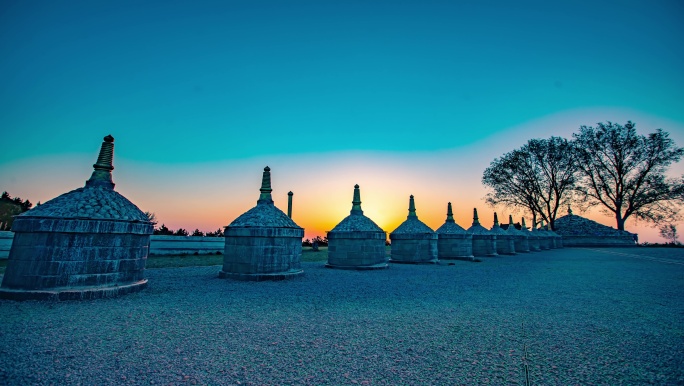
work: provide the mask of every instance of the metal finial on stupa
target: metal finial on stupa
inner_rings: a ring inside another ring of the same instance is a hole
[[[272,204],[273,202],[271,194],[272,190],[271,188],[271,184],[270,167],[266,166],[263,173],[262,180],[262,184],[260,190],[261,193],[257,204],[268,203]]]
[[[292,203],[293,193],[294,192],[290,191],[288,193],[288,217],[291,218],[292,216]]]
[[[86,186],[102,186],[106,188],[113,189],[115,184],[114,184],[112,179],[113,161],[113,156],[114,138],[110,135],[104,137],[97,161],[93,166],[94,170],[89,180],[86,181]]]
[[[570,204],[568,204],[568,215],[572,215],[573,214]]]
[[[454,216],[453,218],[452,205],[450,201],[448,204],[447,216],[446,221],[448,223],[455,223]]]
[[[474,213],[473,217],[473,221],[472,225],[474,226],[476,225],[480,225],[478,216],[476,207],[473,212]]]
[[[352,202],[353,205],[350,213],[353,214],[357,214],[362,215],[363,213],[361,206],[360,191],[359,186],[357,183],[354,187],[353,201]]]
[[[408,218],[406,219],[417,218],[415,204],[413,195],[410,195],[409,208],[409,212],[407,217]]]
[[[496,212],[494,212],[494,222],[493,226],[496,227],[500,227],[499,220],[498,222],[498,217]]]

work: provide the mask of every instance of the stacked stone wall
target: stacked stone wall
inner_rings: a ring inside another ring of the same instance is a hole
[[[516,252],[513,236],[508,235],[496,234],[496,250],[498,254],[512,255],[517,253]]]
[[[435,232],[431,234],[391,234],[390,237],[392,246],[391,251],[391,262],[406,263],[435,263],[438,259],[438,236]]]
[[[385,233],[381,232],[363,231],[346,231],[342,232],[328,232],[328,265],[334,267],[368,267],[387,263],[385,243]]]
[[[493,235],[489,235],[473,234],[473,255],[477,257],[490,256],[497,256],[498,254],[496,250],[496,242],[497,236]]]
[[[235,228],[227,227],[225,233],[224,260],[220,277],[226,277],[230,276],[240,279],[240,275],[257,275],[253,279],[258,281],[258,275],[266,275],[289,274],[301,272],[301,261],[303,229],[299,228]],[[248,276],[244,276],[244,280],[251,280]]]
[[[441,260],[474,260],[473,249],[473,234],[438,234],[438,258]]]
[[[119,221],[56,219],[16,219],[13,225],[14,234],[8,267],[3,279],[3,297],[13,298],[11,290],[32,291],[59,291],[74,290],[66,298],[91,298],[119,294],[117,291],[92,290],[89,294],[78,294],[79,288],[98,287],[112,287],[134,285],[145,286],[144,272],[152,229],[152,225]],[[28,298],[46,298],[42,295],[29,293],[22,295]],[[53,295],[62,300],[65,295]]]

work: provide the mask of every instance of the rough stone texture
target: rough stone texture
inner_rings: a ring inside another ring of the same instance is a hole
[[[529,236],[522,231],[517,229],[513,226],[510,223],[506,231],[506,232],[510,234],[513,238],[515,250],[516,252],[525,253],[530,253]]]
[[[383,269],[388,267],[385,248],[386,234],[381,228],[370,219],[364,216],[361,208],[360,191],[359,186],[355,184],[351,211],[349,216],[344,219],[327,234],[328,242],[328,262],[325,267],[331,268],[361,270]]]
[[[390,262],[401,263],[436,263],[438,260],[438,235],[429,227],[422,222],[416,217],[410,217],[389,235],[392,245]]]
[[[241,280],[277,280],[302,273],[301,264],[301,241],[304,234],[303,229],[287,228],[226,228],[224,259],[223,269],[219,274],[221,278],[231,278]]]
[[[530,249],[531,252],[538,252],[542,250],[541,247],[541,239],[539,235],[538,236],[536,232],[528,231],[527,232],[529,236],[530,237],[528,237]]]
[[[620,231],[572,213],[557,219],[554,224],[556,233],[562,237],[562,246],[574,247],[576,246],[585,247],[635,246],[635,234],[625,231]]]
[[[249,210],[234,220],[229,226],[232,227],[263,227],[286,228],[301,228],[290,218],[282,211],[274,205],[270,204],[259,205],[258,205]]]
[[[17,218],[37,217],[44,218],[81,218],[115,220],[149,222],[147,216],[135,205],[119,193],[104,186],[89,186],[73,190],[48,201],[41,205],[21,214]]]
[[[498,256],[496,242],[497,236],[492,233],[478,223],[479,224],[473,224],[466,232],[472,235],[473,245],[473,255],[477,257],[489,257]]]
[[[445,222],[441,227],[436,230],[438,237],[438,258],[446,260],[465,260],[470,261],[474,260],[473,249],[473,235],[466,232],[465,229],[454,222]]]
[[[353,232],[357,231],[366,232],[380,232],[385,233],[382,229],[369,218],[363,215],[352,214],[343,219],[339,224],[335,226],[331,232]]]
[[[12,229],[14,236],[6,270],[0,290],[0,297],[19,300],[32,299],[50,300],[89,299],[114,296],[140,290],[147,284],[144,273],[153,226],[145,214],[126,198],[113,190],[114,185],[111,181],[113,138],[109,135],[105,140],[92,176],[85,186],[62,195],[16,217]]]
[[[496,235],[496,249],[498,254],[515,255],[516,253],[514,241],[514,237],[512,235],[495,223],[491,230],[490,230],[492,234]]]
[[[0,291],[0,297],[16,299],[84,299],[113,296],[142,289],[145,285],[144,272],[153,225],[149,223],[136,223],[117,221],[78,219],[43,219],[32,217],[23,217],[15,220],[13,229],[15,233],[6,270]],[[23,296],[16,293],[23,290]]]
[[[539,245],[541,250],[550,250],[552,246],[552,242],[551,237],[542,230],[540,229],[533,229],[532,232],[534,234],[539,238]]]
[[[303,273],[301,267],[302,239],[304,235],[304,229],[300,227],[283,212],[275,206],[271,197],[271,190],[270,168],[266,166],[262,176],[261,192],[257,205],[234,220],[224,231],[225,239],[223,267],[219,274],[219,278],[228,278],[247,281],[280,280],[294,277]]]
[[[368,269],[380,269],[388,267],[385,245],[386,235],[384,231],[331,231],[327,233],[328,241],[328,260],[326,267],[332,268],[361,270]]]
[[[10,231],[0,231],[0,260],[8,258],[11,247],[12,241],[13,241],[14,233]]]

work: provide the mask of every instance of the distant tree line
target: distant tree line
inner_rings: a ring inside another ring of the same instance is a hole
[[[29,210],[33,205],[28,199],[24,200],[19,197],[12,197],[8,192],[4,191],[0,197],[0,230],[6,231],[10,230],[15,216],[20,214]]]
[[[217,237],[223,237],[224,235],[223,230],[220,228],[213,232],[203,232],[196,228],[191,234],[183,228],[180,228],[174,232],[163,224],[159,227],[154,229],[153,234],[156,235],[163,235],[186,236],[194,236]]]
[[[555,229],[555,221],[562,207],[573,202],[581,211],[596,206],[605,214],[615,218],[617,229],[624,230],[626,220],[632,216],[655,225],[670,224],[679,220],[679,209],[684,200],[684,177],[670,178],[665,175],[671,164],[679,162],[684,154],[684,148],[677,147],[667,132],[660,129],[645,136],[636,133],[634,122],[629,121],[624,125],[609,122],[598,123],[596,127],[583,126],[569,139],[553,136],[547,139],[531,139],[524,146],[496,158],[484,172],[482,182],[490,190],[485,199],[491,206],[502,205],[531,212],[534,225],[542,219]],[[672,234],[672,228],[667,227],[668,235]]]

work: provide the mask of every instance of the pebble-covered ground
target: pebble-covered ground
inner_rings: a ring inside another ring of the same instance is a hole
[[[280,282],[236,282],[216,278],[220,267],[149,269],[147,274],[150,284],[145,291],[115,299],[53,303],[0,301],[0,385],[56,384],[111,385],[238,385],[287,384],[370,385],[430,384],[557,385],[684,384],[684,250],[645,248],[589,250],[566,249],[485,259],[480,263],[457,261],[452,265],[393,265],[387,270],[355,272],[326,269],[322,263],[302,263],[306,274],[293,280]]]

